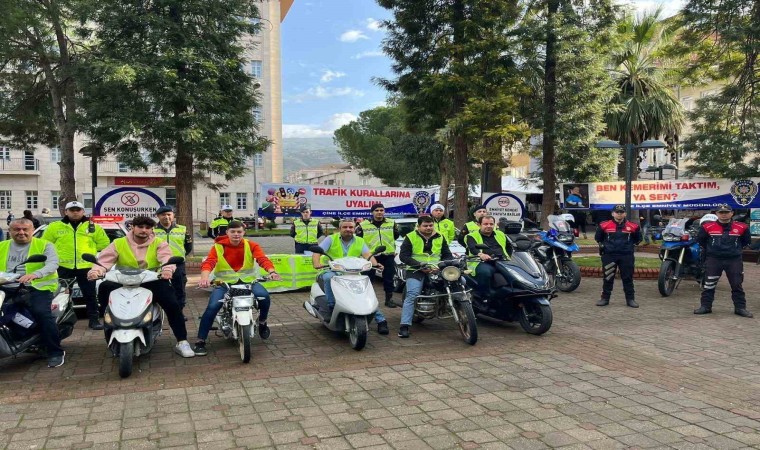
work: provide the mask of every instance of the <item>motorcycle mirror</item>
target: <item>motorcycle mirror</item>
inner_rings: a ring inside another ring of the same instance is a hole
[[[475,248],[483,250],[486,250],[490,248],[485,244],[477,244],[476,243]]]
[[[12,272],[16,272],[17,268],[27,263],[39,263],[44,262],[47,260],[47,256],[43,254],[39,254],[35,255],[32,255],[24,261],[20,263],[13,268]]]
[[[380,254],[386,251],[386,246],[380,246],[375,249],[374,254]]]
[[[178,256],[171,256],[163,266],[174,264],[180,264],[184,262],[185,261],[184,257]]]
[[[309,247],[309,251],[313,253],[321,254],[325,254],[325,252],[320,246],[316,245],[313,245]]]
[[[97,259],[95,255],[87,253],[85,253],[81,255],[81,256],[83,260],[88,262],[97,264]]]

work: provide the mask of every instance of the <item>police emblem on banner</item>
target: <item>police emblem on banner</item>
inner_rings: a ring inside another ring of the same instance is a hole
[[[735,201],[742,206],[747,206],[753,201],[758,192],[758,186],[753,180],[736,180],[730,188],[730,193]]]
[[[424,213],[427,207],[430,203],[431,199],[430,193],[426,191],[419,191],[415,193],[412,201],[417,211],[417,214],[421,214]]]

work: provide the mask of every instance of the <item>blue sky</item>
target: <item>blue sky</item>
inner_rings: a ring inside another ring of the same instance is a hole
[[[373,77],[392,77],[391,62],[380,50],[384,33],[378,21],[391,18],[389,12],[378,6],[374,0],[295,0],[281,28],[282,53],[283,137],[331,137],[335,129],[355,119],[360,112],[384,104],[387,92],[372,81]],[[672,15],[684,4],[684,0],[661,2],[646,0],[624,1],[631,4],[638,10],[652,10],[662,3],[666,17]]]

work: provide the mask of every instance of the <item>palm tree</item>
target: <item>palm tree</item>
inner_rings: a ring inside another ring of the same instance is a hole
[[[668,66],[669,62],[663,56],[664,47],[668,44],[671,37],[667,24],[660,20],[661,9],[645,13],[638,16],[626,15],[618,25],[618,34],[623,44],[612,55],[613,66],[612,73],[616,88],[616,93],[610,103],[606,118],[608,135],[622,144],[630,143],[638,144],[647,139],[670,138],[679,134],[685,122],[685,111],[670,87],[676,83],[670,82],[673,73]],[[624,173],[625,161],[619,168],[619,173]]]

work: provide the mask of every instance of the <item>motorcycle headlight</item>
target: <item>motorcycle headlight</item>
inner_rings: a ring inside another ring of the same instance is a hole
[[[151,320],[152,322],[152,309],[150,309],[143,317],[142,322],[145,323],[149,323]]]
[[[104,315],[104,321],[105,323],[110,325],[112,324],[112,320],[111,316],[107,311]]]
[[[682,240],[681,239],[681,237],[682,236],[669,233],[665,233],[662,237],[664,241],[673,242]]]
[[[360,294],[364,293],[367,289],[367,285],[369,282],[369,278],[364,278],[356,280],[337,277],[333,277],[332,281],[337,283],[350,291],[355,294]]]
[[[441,272],[441,276],[447,281],[453,282],[459,279],[461,275],[461,271],[458,267],[454,266],[449,266],[444,268]]]
[[[253,306],[254,301],[252,296],[246,296],[242,297],[235,297],[232,299],[234,308],[249,308]]]

